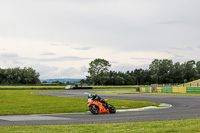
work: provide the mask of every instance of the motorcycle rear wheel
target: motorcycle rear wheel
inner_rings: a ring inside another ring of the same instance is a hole
[[[116,111],[115,107],[110,104],[109,105],[109,112],[112,113],[116,113]]]
[[[89,108],[90,112],[93,114],[99,114],[99,108],[95,105],[91,105]]]

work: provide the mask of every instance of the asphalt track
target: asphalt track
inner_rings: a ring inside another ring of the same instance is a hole
[[[99,96],[109,99],[121,99],[139,101],[150,101],[154,102],[171,104],[173,107],[165,109],[147,110],[143,111],[123,112],[118,112],[115,114],[104,114],[94,115],[90,113],[65,114],[39,115],[26,115],[6,116],[0,116],[0,126],[10,126],[33,125],[61,125],[80,124],[84,124],[107,123],[119,123],[134,122],[155,121],[172,120],[189,119],[200,118],[200,96],[182,96],[160,95],[137,94],[121,94],[119,95],[103,94]],[[39,92],[36,94],[64,97],[73,97],[86,98],[88,94],[84,94],[84,93],[92,90],[76,90],[72,91],[57,91]]]

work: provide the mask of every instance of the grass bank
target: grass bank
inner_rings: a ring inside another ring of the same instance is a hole
[[[71,133],[86,133],[90,132],[101,133],[115,133],[113,132],[120,133],[127,133],[127,132],[131,133],[135,132],[140,133],[151,133],[155,132],[160,133],[158,132],[167,133],[199,133],[200,131],[200,119],[190,119],[186,120],[181,120],[167,121],[149,122],[145,122],[127,123],[107,124],[99,124],[79,125],[60,125],[40,126],[0,126],[0,132],[3,133],[13,132],[16,133],[26,132],[29,133],[29,132],[34,133],[50,133],[57,132],[62,133],[66,132]]]
[[[63,113],[70,113],[85,112],[89,110],[86,104],[87,100],[87,98],[76,98],[58,97],[42,95],[31,94],[31,92],[35,92],[40,90],[0,90],[0,115],[10,115],[31,114],[42,114]],[[129,108],[138,108],[148,106],[158,106],[158,103],[150,102],[139,101],[119,100],[115,100],[111,99],[107,102],[113,105],[118,109]]]
[[[0,86],[0,90],[64,90],[65,88],[65,86]]]
[[[87,93],[98,94],[140,94],[140,92],[136,92],[136,90],[115,90],[113,91],[99,91],[89,92]]]
[[[158,95],[173,95],[188,96],[200,96],[200,94],[185,93],[159,93],[155,92],[151,93],[144,93],[138,92],[135,90],[119,90],[115,91],[101,91],[89,92],[87,93],[100,94],[143,94]]]
[[[125,86],[90,86],[94,88],[92,89],[136,89],[136,87],[141,87],[137,85],[129,85]],[[147,86],[146,85],[146,87],[147,87]]]
[[[66,86],[0,86],[0,90],[50,90],[48,89],[57,90],[64,90]],[[135,89],[136,87],[140,87],[135,85],[131,85],[129,86],[90,86],[88,87],[93,87],[93,89]]]

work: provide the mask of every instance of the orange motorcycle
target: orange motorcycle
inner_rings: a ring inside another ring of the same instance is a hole
[[[88,98],[88,103],[87,104],[91,113],[95,114],[104,113],[115,113],[116,111],[115,107],[110,104],[109,103],[107,109],[106,106],[103,102],[102,104],[102,102],[89,99]],[[103,100],[106,102],[109,100],[105,99]]]

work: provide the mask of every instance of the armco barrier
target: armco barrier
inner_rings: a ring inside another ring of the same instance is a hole
[[[161,92],[164,93],[172,93],[172,87],[162,87],[162,88]]]
[[[145,91],[148,92],[152,92],[152,87],[145,87]]]
[[[92,87],[73,87],[73,89],[92,89]]]
[[[186,89],[187,93],[200,93],[200,87],[187,87]]]
[[[140,87],[140,92],[152,92],[152,87]]]
[[[145,92],[150,92],[150,87],[145,87]]]
[[[160,93],[162,92],[162,87],[157,87],[156,91]]]
[[[156,90],[156,92],[161,93],[200,93],[200,87],[157,87]],[[140,92],[152,92],[152,87],[140,87]]]
[[[140,87],[140,92],[145,92],[145,87]]]
[[[175,93],[186,93],[186,87],[173,87],[172,92]]]

